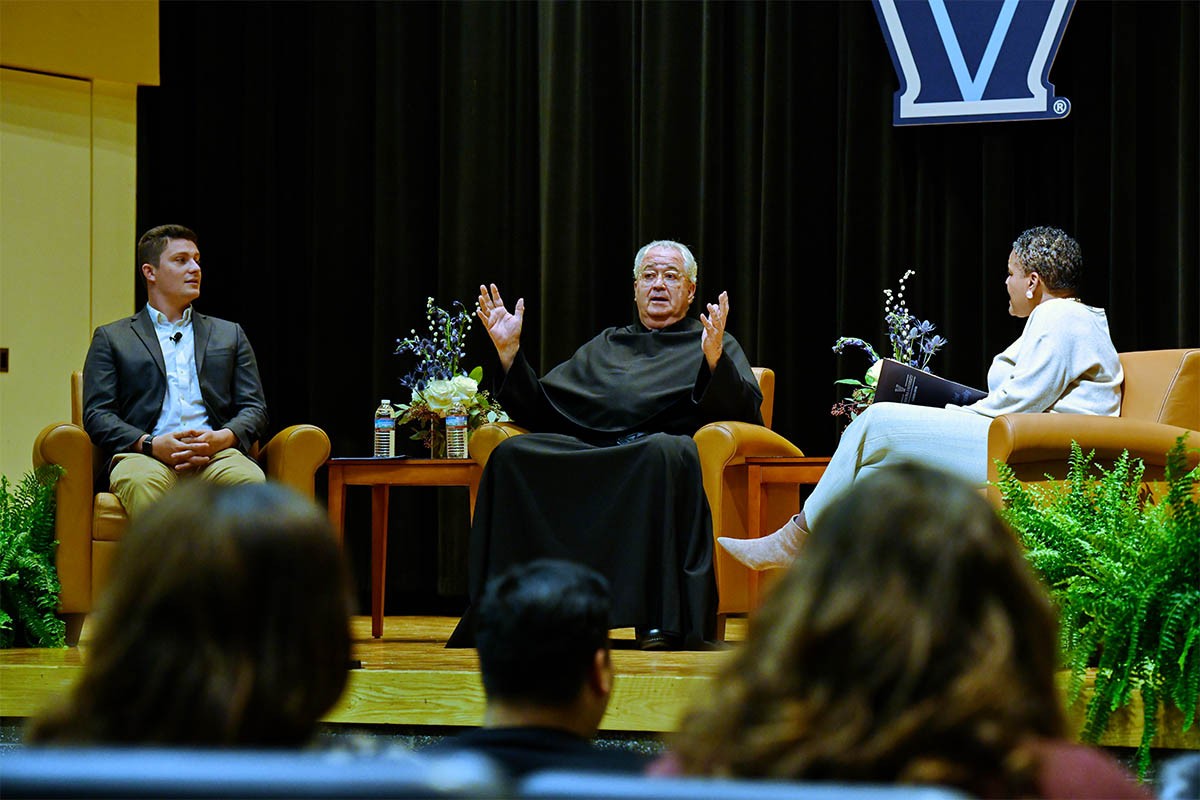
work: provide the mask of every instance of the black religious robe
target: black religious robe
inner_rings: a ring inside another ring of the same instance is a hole
[[[516,423],[535,432],[507,439],[492,452],[480,482],[469,546],[469,592],[473,603],[478,601],[488,580],[514,565],[540,558],[561,558],[585,564],[608,578],[613,595],[613,627],[657,628],[680,637],[685,647],[698,648],[714,638],[717,601],[712,562],[712,523],[693,434],[705,424],[726,419],[760,423],[761,391],[739,343],[727,332],[716,370],[710,370],[700,347],[702,323],[690,317],[658,332],[638,324],[605,330],[540,380],[519,351],[496,396]],[[471,638],[472,616],[469,612],[448,646],[466,644]]]

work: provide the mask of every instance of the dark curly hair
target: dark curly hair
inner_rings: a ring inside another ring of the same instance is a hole
[[[1046,288],[1056,293],[1077,294],[1082,270],[1082,256],[1080,247],[1076,240],[1059,228],[1040,226],[1026,230],[1017,237],[1012,246],[1023,268],[1026,273],[1037,272]]]

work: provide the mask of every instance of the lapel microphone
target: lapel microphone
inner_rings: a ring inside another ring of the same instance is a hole
[[[177,331],[174,335],[170,337],[173,342],[177,344],[181,341],[182,337],[182,332]]]

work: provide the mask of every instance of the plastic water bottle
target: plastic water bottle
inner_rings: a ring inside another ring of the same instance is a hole
[[[446,455],[448,459],[469,459],[468,446],[468,415],[466,409],[460,404],[456,404],[447,411],[445,418],[445,429]]]
[[[375,412],[374,423],[374,458],[393,458],[395,454],[395,412],[388,399],[383,399]]]

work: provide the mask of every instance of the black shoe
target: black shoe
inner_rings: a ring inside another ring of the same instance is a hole
[[[679,637],[657,628],[636,628],[635,633],[638,648],[644,651],[662,651],[679,649]]]

